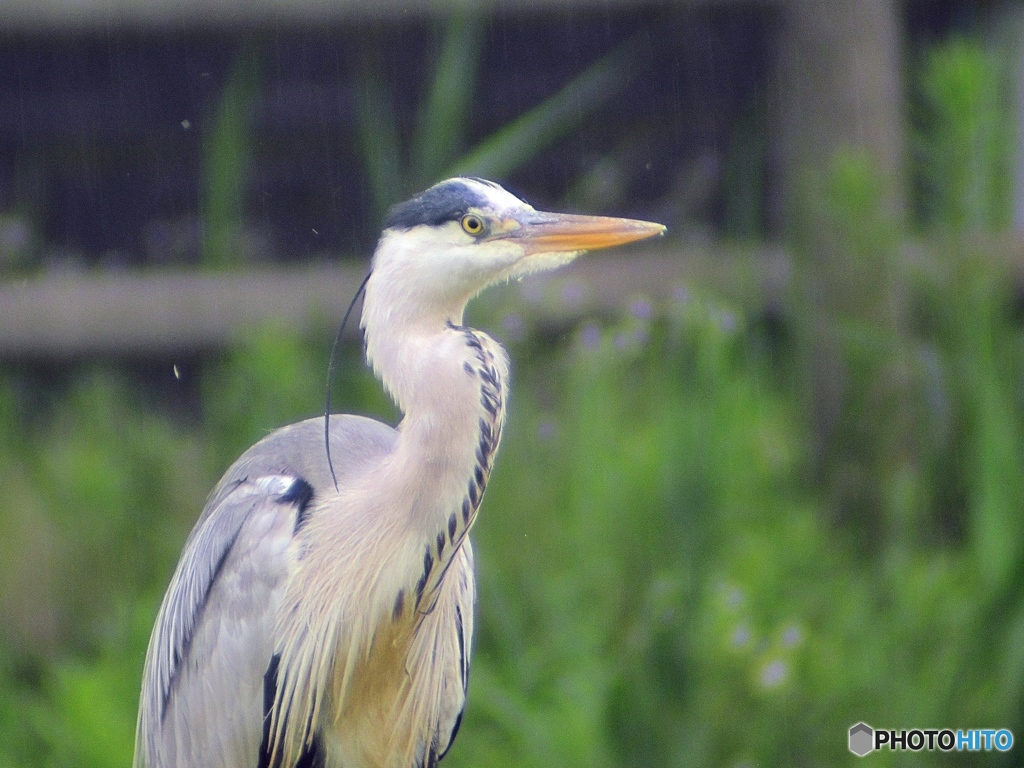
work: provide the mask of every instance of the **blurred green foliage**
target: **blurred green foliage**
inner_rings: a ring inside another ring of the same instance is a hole
[[[512,347],[517,364],[510,423],[478,528],[480,602],[469,710],[451,765],[615,766],[834,763],[845,754],[845,729],[861,718],[875,724],[1008,725],[1024,691],[1024,606],[1012,589],[1019,579],[1019,453],[1022,443],[1022,408],[997,370],[1024,364],[1021,332],[1008,318],[986,314],[985,343],[941,349],[943,376],[967,375],[970,397],[949,404],[970,435],[956,442],[969,492],[962,501],[967,524],[961,537],[936,537],[931,520],[910,531],[880,527],[866,555],[848,525],[835,523],[827,500],[807,479],[810,440],[800,398],[765,338],[738,313],[696,293],[605,326],[588,325],[546,347]],[[131,749],[137,688],[149,627],[179,548],[217,474],[236,453],[275,425],[315,414],[321,402],[323,345],[267,330],[204,375],[201,422],[187,428],[145,406],[123,381],[97,370],[42,416],[25,420],[13,387],[5,387],[2,520],[4,672],[0,682],[0,765],[125,766]],[[342,396],[354,411],[388,415],[382,396],[350,350]],[[928,497],[929,474],[905,476],[905,498]]]
[[[922,216],[930,226],[958,231],[1005,228],[1010,222],[1014,147],[1018,129],[1014,120],[1015,99],[1010,75],[1014,70],[1004,62],[1012,59],[1012,52],[971,37],[957,36],[943,44],[929,48],[918,63],[912,114],[914,118],[913,145],[918,156],[916,166]]]
[[[999,226],[1005,199],[991,194],[981,213],[960,214],[988,165],[930,167],[927,210],[945,211],[926,245],[913,245],[905,226],[880,202],[870,159],[842,153],[821,178],[809,219],[793,235],[794,286],[773,332],[750,313],[692,288],[661,307],[635,303],[616,319],[510,345],[516,371],[508,429],[476,530],[480,595],[469,703],[462,731],[446,764],[500,766],[832,765],[847,758],[846,730],[859,719],[881,727],[1008,727],[1024,735],[1024,564],[1022,452],[1024,446],[1024,334],[996,245],[976,235]],[[138,688],[149,629],[182,543],[219,474],[242,449],[277,425],[319,413],[328,333],[315,341],[264,328],[227,358],[204,366],[194,419],[183,420],[154,405],[124,377],[97,366],[76,377],[61,397],[42,403],[14,373],[0,377],[0,714],[0,766],[124,766],[130,762]],[[394,411],[353,350],[346,351],[336,403],[393,421]],[[934,55],[936,114],[951,114],[977,79],[942,76],[937,60],[964,56],[957,41]],[[925,158],[961,151],[965,133],[938,120],[918,126]],[[942,754],[872,755],[879,766],[950,763]],[[477,305],[475,323],[492,329],[500,323]]]

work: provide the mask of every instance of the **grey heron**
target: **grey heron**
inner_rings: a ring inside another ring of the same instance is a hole
[[[392,210],[373,257],[361,318],[367,360],[403,415],[396,429],[362,416],[337,416],[327,437],[337,473],[328,465],[321,419],[311,419],[278,429],[244,452],[216,486],[186,543],[156,619],[146,658],[136,736],[135,768],[219,766],[226,768],[428,768],[445,756],[459,729],[467,690],[475,592],[472,549],[467,535],[474,522],[501,438],[507,394],[508,360],[502,347],[486,334],[463,325],[463,311],[471,298],[495,282],[564,265],[583,252],[663,234],[661,225],[636,220],[539,212],[491,181],[457,177],[440,183]]]

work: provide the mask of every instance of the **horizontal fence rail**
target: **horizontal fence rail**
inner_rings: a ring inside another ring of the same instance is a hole
[[[195,0],[4,0],[0,5],[0,30],[37,31],[65,31],[108,30],[112,27],[144,28],[148,29],[202,27],[250,27],[258,25],[315,24],[361,21],[436,15],[469,8],[491,9],[489,0],[314,0],[206,0],[202,3]],[[631,8],[674,5],[678,7],[693,8],[738,5],[770,5],[781,0],[674,0],[673,4],[665,0],[507,0],[502,6],[503,12],[563,11],[567,9],[588,9],[605,10],[612,5]]]
[[[365,264],[343,263],[319,267],[263,269],[237,273],[151,272],[45,276],[0,284],[0,357],[70,358],[111,355],[153,355],[214,352],[238,343],[247,332],[270,325],[303,332],[322,326],[336,326],[365,272]],[[563,271],[530,277],[484,299],[486,312],[517,312],[540,325],[562,325],[585,315],[622,308],[638,294],[657,300],[670,298],[695,281],[709,283],[733,295],[737,294],[736,274],[751,270],[736,265],[750,263],[758,274],[741,281],[772,292],[785,281],[786,265],[782,255],[768,251],[740,253],[708,248],[655,250],[648,248],[585,256]],[[350,322],[349,333],[354,335],[358,324]]]

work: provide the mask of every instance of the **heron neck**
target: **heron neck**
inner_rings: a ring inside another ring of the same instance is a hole
[[[484,333],[461,325],[463,306],[458,306],[452,312],[411,315],[397,309],[379,317],[370,306],[364,313],[365,348],[367,360],[404,416],[399,427],[402,438],[417,440],[424,459],[450,456],[459,466],[474,455],[481,418],[491,422],[498,417],[497,408],[482,400],[482,389],[488,389],[487,398],[498,400],[503,418],[504,382],[507,377],[507,357],[499,344]]]
[[[442,578],[446,567],[473,524],[489,475],[503,426],[508,363],[503,348],[484,333],[460,325],[462,307],[448,316],[410,316],[400,310],[378,315],[370,302],[363,319],[367,358],[404,414],[398,429],[399,439],[389,469],[396,495],[394,509],[403,530],[410,532],[410,545],[421,549],[414,562],[423,561],[422,571],[410,575],[409,590],[416,596],[411,604],[422,610]]]

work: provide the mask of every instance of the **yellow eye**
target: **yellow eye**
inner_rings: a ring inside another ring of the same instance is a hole
[[[465,232],[474,236],[480,235],[484,229],[484,224],[482,220],[479,216],[472,214],[465,214],[461,220],[461,225]]]

